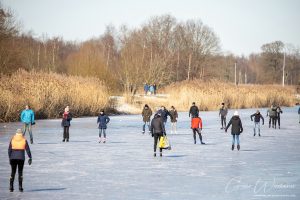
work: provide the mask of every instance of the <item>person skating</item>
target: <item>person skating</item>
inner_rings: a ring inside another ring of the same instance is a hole
[[[164,135],[166,135],[165,127],[161,116],[161,113],[156,113],[154,117],[151,122],[151,134],[153,138],[154,136],[154,157],[156,157],[156,153],[157,145],[158,141],[160,141],[160,138]],[[159,148],[160,152],[160,156],[162,156],[162,148]]]
[[[222,105],[219,111],[219,115],[221,118],[221,127],[222,125],[221,129],[225,128],[226,126],[226,117],[228,113],[228,111],[227,106],[226,108],[224,103],[220,104]]]
[[[144,85],[144,91],[145,95],[147,95],[149,90],[149,86],[146,82]]]
[[[98,126],[99,130],[99,143],[101,143],[102,134],[102,132],[104,137],[103,139],[103,143],[106,143],[106,134],[107,124],[109,123],[110,119],[105,113],[104,110],[101,110],[99,115],[97,119]]]
[[[195,118],[194,117],[198,115],[199,115],[199,109],[195,104],[195,102],[193,102],[191,107],[190,108],[189,113],[189,117]]]
[[[145,105],[143,109],[142,114],[144,124],[143,125],[143,129],[142,133],[144,134],[145,132],[145,128],[147,124],[149,132],[150,134],[150,119],[152,115],[152,111],[150,107],[146,104]]]
[[[171,134],[174,133],[176,134],[177,132],[177,126],[176,128],[177,124],[177,121],[178,115],[177,111],[174,106],[171,106],[171,110],[169,111],[171,120]]]
[[[23,170],[25,159],[25,149],[29,158],[28,162],[30,166],[32,162],[32,157],[31,153],[30,148],[27,141],[23,135],[22,131],[21,129],[17,129],[16,133],[12,138],[9,144],[8,151],[8,155],[11,167],[10,185],[9,188],[10,192],[14,192],[14,181],[17,168],[18,168],[18,172],[19,190],[21,192],[23,192],[23,188],[22,184],[23,180]]]
[[[280,130],[280,114],[284,113],[283,112],[280,107],[279,104],[276,109],[277,117],[278,127]]]
[[[30,143],[33,144],[33,138],[32,129],[32,125],[36,124],[35,123],[35,117],[34,113],[32,109],[31,110],[29,105],[26,105],[24,110],[22,111],[21,116],[21,121],[23,124],[23,134],[24,136],[27,131],[28,131],[30,136]]]
[[[258,131],[258,135],[261,136],[260,131],[260,119],[262,119],[262,125],[264,125],[264,119],[259,110],[257,110],[256,113],[255,113],[250,116],[252,122],[253,120],[253,116],[254,118],[254,137],[256,134],[256,128]]]
[[[169,112],[166,108],[165,106],[161,106],[160,110],[156,113],[160,113],[161,117],[162,121],[163,119],[164,125],[166,125],[168,117],[168,116],[172,117],[171,116]]]
[[[273,128],[277,129],[276,128],[277,114],[276,107],[272,105],[271,106],[268,110],[267,112],[267,116],[269,116],[269,128],[271,128],[271,124],[272,124],[272,128]]]
[[[196,144],[196,133],[198,133],[201,144],[205,144],[202,140],[202,134],[201,136],[202,126],[202,119],[198,116],[196,114],[196,117],[195,115],[193,119],[192,117],[191,124],[191,128],[193,132],[194,144]]]
[[[71,125],[72,115],[69,110],[69,106],[67,106],[64,111],[64,112],[62,116],[62,122],[61,124],[63,128],[63,138],[62,142],[69,142],[69,129]]]
[[[237,144],[237,149],[240,150],[240,144],[239,135],[243,132],[243,128],[241,120],[239,116],[238,111],[235,111],[233,116],[230,120],[228,124],[225,129],[225,133],[232,124],[231,130],[232,138],[232,148],[230,149],[234,150],[235,144],[235,140]]]

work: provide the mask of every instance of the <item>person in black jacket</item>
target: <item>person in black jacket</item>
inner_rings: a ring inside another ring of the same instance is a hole
[[[172,117],[168,110],[167,110],[165,106],[161,106],[161,109],[156,112],[161,114],[160,115],[162,120],[163,120],[165,126],[166,125],[168,117],[169,115],[171,119],[171,117]]]
[[[280,107],[279,104],[276,109],[277,115],[278,128],[280,129],[280,114],[284,113],[283,112]]]
[[[259,110],[257,110],[256,113],[255,113],[250,116],[252,122],[253,120],[253,116],[254,118],[254,137],[256,134],[256,129],[258,129],[258,133],[260,137],[261,136],[260,131],[260,119],[262,119],[262,125],[264,125],[264,119],[262,115],[261,115]]]
[[[29,158],[28,162],[30,166],[32,162],[32,158],[30,149],[27,141],[23,135],[22,131],[21,129],[17,129],[16,133],[12,138],[9,145],[8,152],[8,156],[10,161],[11,169],[10,186],[9,188],[10,192],[14,192],[14,181],[17,168],[18,168],[19,192],[23,192],[22,181],[23,183],[23,170],[25,158],[25,149]]]
[[[197,116],[199,116],[199,109],[195,104],[195,102],[193,102],[191,107],[190,108],[189,113],[189,117],[193,118]]]
[[[64,111],[62,120],[61,124],[64,129],[63,134],[63,138],[62,142],[69,142],[69,127],[71,126],[70,122],[72,119],[72,115],[69,110],[69,106],[67,106]]]
[[[233,138],[232,143],[232,150],[234,150],[235,140],[237,143],[237,149],[240,150],[240,143],[239,136],[243,131],[242,123],[237,110],[236,112],[235,110],[234,115],[230,120],[226,128],[225,127],[225,132],[227,132],[227,130],[232,124],[231,133]]]
[[[161,113],[156,113],[154,117],[151,122],[151,133],[153,138],[154,136],[154,157],[156,157],[156,154],[157,144],[160,139],[163,135],[166,135],[165,128],[161,115]],[[162,150],[160,147],[160,156],[162,156]]]

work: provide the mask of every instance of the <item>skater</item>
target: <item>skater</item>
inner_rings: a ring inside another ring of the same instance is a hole
[[[99,143],[101,143],[101,140],[102,136],[101,138],[102,132],[104,137],[103,139],[103,143],[106,143],[106,134],[107,124],[109,123],[110,119],[104,112],[104,110],[101,110],[97,120],[99,131]]]
[[[201,144],[205,144],[202,140],[202,134],[201,136],[202,126],[202,119],[198,116],[197,115],[193,118],[192,119],[191,124],[191,128],[193,132],[194,144],[196,144],[196,133],[198,133]]]
[[[276,107],[272,105],[271,106],[269,110],[268,108],[267,115],[268,117],[269,115],[269,128],[271,128],[271,122],[272,124],[272,128],[273,128],[277,129],[276,128],[277,114]]]
[[[150,96],[151,95],[155,94],[154,93],[154,86],[151,84],[149,87]]]
[[[262,125],[264,125],[264,119],[262,115],[261,115],[259,110],[257,110],[256,113],[255,113],[250,116],[252,122],[253,120],[253,116],[254,118],[254,134],[253,136],[257,135],[256,134],[256,128],[258,131],[258,135],[261,136],[260,131],[260,119],[262,119]]]
[[[156,113],[160,113],[161,117],[162,121],[163,119],[164,125],[166,125],[168,117],[168,116],[172,117],[171,116],[169,112],[166,108],[165,106],[161,106],[161,109]]]
[[[18,172],[19,190],[21,192],[23,192],[22,181],[23,183],[23,170],[25,158],[25,149],[29,158],[28,163],[30,166],[32,162],[32,157],[30,149],[27,141],[23,135],[22,131],[21,129],[17,129],[16,133],[12,138],[9,145],[8,152],[9,159],[11,167],[10,186],[9,188],[10,192],[14,192],[14,181],[17,168],[18,168]]]
[[[175,133],[176,135],[177,131],[177,126],[176,128],[177,124],[177,121],[178,115],[177,111],[174,106],[171,106],[171,110],[169,112],[171,120],[171,134]]]
[[[36,124],[35,123],[35,117],[34,113],[32,109],[31,110],[29,105],[26,105],[25,108],[26,109],[22,111],[21,116],[21,121],[24,125],[23,126],[23,135],[25,135],[26,131],[28,131],[30,136],[30,143],[33,144],[33,138],[32,129],[32,125]]]
[[[299,120],[299,124],[300,122],[300,105],[298,110]]]
[[[148,93],[149,89],[149,85],[146,83],[145,82],[144,87],[145,97]]]
[[[277,117],[278,127],[280,130],[280,114],[284,113],[283,112],[280,107],[279,104],[276,109]]]
[[[195,102],[193,102],[191,107],[190,108],[189,113],[189,117],[190,117],[194,118],[195,116],[199,116],[199,109],[195,104]]]
[[[235,142],[236,140],[237,145],[237,149],[240,150],[240,143],[239,136],[243,131],[242,123],[237,110],[236,112],[235,110],[234,115],[230,120],[228,124],[225,129],[225,132],[227,132],[227,130],[232,124],[231,133],[233,138],[232,143],[232,148],[230,149],[234,150]]]
[[[226,117],[228,113],[228,111],[227,106],[226,108],[224,103],[220,104],[222,105],[219,111],[219,116],[221,116],[221,125],[222,125],[221,129],[224,129],[226,126]]]
[[[153,138],[154,136],[154,157],[156,157],[156,154],[157,144],[160,140],[160,138],[164,135],[166,135],[165,128],[161,115],[161,113],[156,113],[154,117],[151,122],[151,133]],[[162,148],[159,148],[160,152],[160,157],[162,157]]]
[[[62,142],[69,142],[69,129],[71,125],[70,122],[72,119],[72,115],[69,110],[69,106],[67,106],[64,111],[61,126],[62,124],[63,130],[63,138]]]
[[[143,125],[143,129],[142,133],[144,134],[145,132],[145,128],[147,124],[149,132],[150,134],[150,119],[152,115],[152,111],[150,107],[146,104],[145,105],[143,109],[142,114],[144,124]]]

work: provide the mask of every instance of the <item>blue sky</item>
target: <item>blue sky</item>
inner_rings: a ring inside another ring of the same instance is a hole
[[[184,21],[188,19],[201,19],[203,23],[211,27],[220,38],[222,50],[228,52],[240,55],[247,55],[253,52],[259,52],[262,44],[278,40],[300,46],[300,0],[194,0],[97,0],[1,0],[2,6],[9,8],[14,12],[18,20],[22,23],[22,27],[24,31],[33,31],[36,37],[46,34],[49,36],[60,36],[67,40],[73,40],[82,41],[92,37],[96,37],[103,33],[106,26],[112,24],[118,28],[120,25],[125,24],[130,27],[137,27],[153,16],[167,14],[171,14],[179,21]]]

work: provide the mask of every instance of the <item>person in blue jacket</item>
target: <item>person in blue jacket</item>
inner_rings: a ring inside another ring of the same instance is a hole
[[[35,117],[34,113],[32,109],[31,110],[29,105],[26,105],[24,110],[21,113],[21,122],[24,124],[23,129],[23,135],[25,135],[26,131],[28,131],[30,136],[30,141],[32,145],[33,143],[32,126],[33,125],[35,124]]]
[[[101,138],[102,132],[104,137],[103,139],[103,143],[107,142],[106,141],[106,134],[107,124],[109,123],[110,119],[104,112],[104,110],[101,110],[97,120],[99,131],[99,143],[101,143]]]

